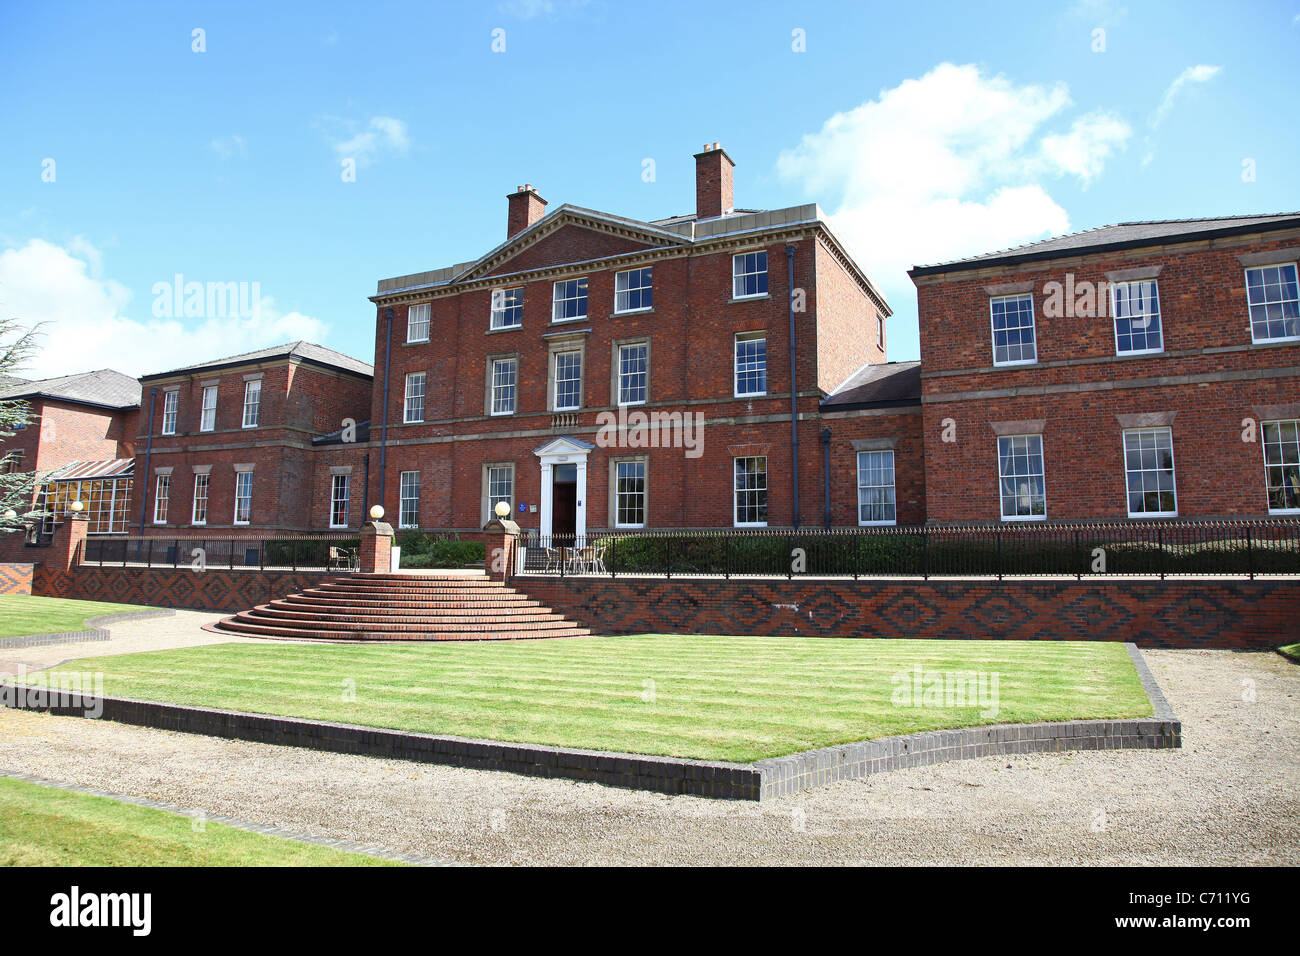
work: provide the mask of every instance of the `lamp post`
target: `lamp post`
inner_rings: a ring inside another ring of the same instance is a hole
[[[385,516],[385,510],[382,505],[376,504],[369,509],[369,515],[372,521],[379,521]]]
[[[494,512],[499,519],[506,519],[510,514],[510,505],[505,501],[499,501],[494,508]]]

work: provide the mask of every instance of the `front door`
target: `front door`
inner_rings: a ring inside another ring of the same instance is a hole
[[[577,466],[571,463],[555,465],[553,469],[552,510],[552,535],[558,546],[572,545],[576,531],[577,501]]]

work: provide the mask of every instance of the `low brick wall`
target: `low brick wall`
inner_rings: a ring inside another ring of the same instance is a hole
[[[887,580],[590,578],[523,575],[512,578],[509,584],[598,633],[688,633],[873,638],[1011,639],[1030,640],[1106,640],[1132,642],[1144,647],[1271,649],[1293,638],[1300,615],[1300,580],[1131,580],[1057,581],[1035,580],[933,580],[928,582]]]
[[[32,595],[34,565],[30,563],[0,563],[0,594],[7,595],[13,594],[22,595]]]
[[[154,607],[219,611],[240,611],[317,585],[322,581],[339,576],[339,572],[313,571],[277,571],[209,569],[200,573],[183,566],[177,569],[166,568],[100,567],[82,565],[69,570],[57,570],[39,565],[32,581],[32,593],[58,597],[146,605]]]

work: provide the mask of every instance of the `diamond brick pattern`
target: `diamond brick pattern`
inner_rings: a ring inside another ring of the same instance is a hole
[[[0,594],[9,594],[28,595],[32,594],[33,574],[33,565],[24,563],[0,563]]]
[[[1300,581],[1291,579],[1245,581],[1203,580],[1136,581],[952,580],[910,581],[889,580],[637,578],[548,577],[525,575],[512,578],[511,585],[582,625],[609,634],[660,632],[834,637],[1125,641],[1148,647],[1271,649],[1293,638],[1300,611]]]

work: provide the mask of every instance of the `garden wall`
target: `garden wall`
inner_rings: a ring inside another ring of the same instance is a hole
[[[0,594],[7,595],[11,594],[28,595],[32,593],[34,564],[28,563],[0,563]]]
[[[316,585],[340,573],[323,571],[275,571],[211,569],[198,573],[184,566],[180,568],[101,567],[78,565],[66,571],[40,565],[33,577],[30,593],[59,597],[146,605],[156,607],[222,611],[241,611]]]
[[[1093,581],[995,580],[849,580],[584,578],[526,575],[512,578],[509,584],[598,633],[613,634],[650,632],[872,638],[913,638],[1125,641],[1147,647],[1267,650],[1294,639],[1300,614],[1300,580],[1097,580]]]

